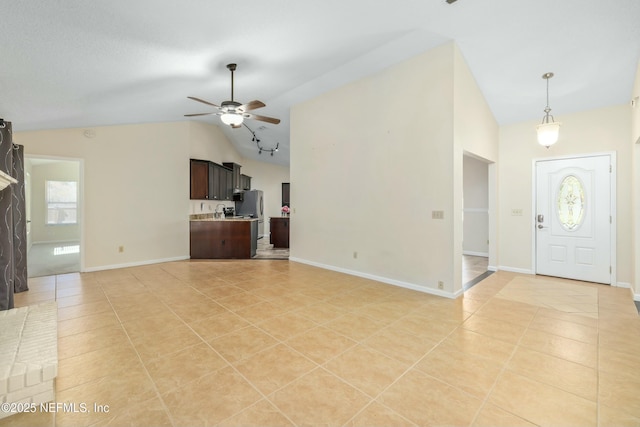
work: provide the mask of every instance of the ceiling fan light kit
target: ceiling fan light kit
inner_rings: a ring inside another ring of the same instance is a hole
[[[226,112],[228,113],[223,113],[220,117],[221,121],[225,124],[234,127],[240,126],[243,122],[243,116],[239,114]]]
[[[241,104],[234,100],[234,75],[237,65],[232,63],[226,66],[231,73],[231,100],[223,101],[220,106],[196,97],[188,96],[188,98],[196,101],[216,108],[218,111],[206,113],[185,114],[185,117],[191,117],[209,115],[220,115],[221,122],[233,128],[240,128],[245,119],[251,119],[279,125],[280,119],[248,113],[250,111],[267,106],[261,101],[255,100],[245,104]]]
[[[545,115],[542,120],[542,123],[536,127],[538,143],[547,148],[556,143],[559,137],[559,130],[561,123],[559,122],[555,122],[553,116],[549,114],[552,110],[549,106],[549,79],[555,75],[551,72],[547,72],[541,77],[546,80],[546,89],[547,103],[545,109],[544,108]]]

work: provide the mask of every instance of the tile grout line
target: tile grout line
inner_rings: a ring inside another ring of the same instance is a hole
[[[125,334],[141,365],[155,392],[156,396],[159,400],[172,426],[177,427],[174,419],[159,391],[156,384],[148,370],[146,365],[142,359],[140,354],[137,348],[133,342],[122,321],[108,294],[100,284],[101,287],[118,320],[120,326]],[[147,288],[139,279],[134,275],[135,279],[142,284],[143,287]],[[170,309],[162,300],[161,302],[169,311]],[[115,419],[115,415],[112,419]]]
[[[414,369],[418,369],[415,367],[426,357],[443,343],[450,336],[459,329],[470,316],[466,319],[465,319],[457,326],[436,343],[431,349],[421,356],[418,360],[411,364],[398,376],[389,384],[380,391],[372,400],[388,409],[405,419],[405,417],[394,409],[381,402],[378,401],[379,397],[383,394],[395,384],[409,372]],[[455,389],[465,394],[475,398],[475,396],[441,379],[434,377],[428,373],[421,371],[420,372],[436,381],[437,381]],[[420,308],[415,308],[408,313],[381,329],[381,331],[388,328],[410,314],[418,310]],[[370,405],[365,405],[360,411],[351,418],[348,422],[351,422],[358,415],[363,412],[365,408]],[[487,304],[489,300],[482,304],[478,310],[486,304]],[[370,347],[363,343],[366,346],[379,353],[379,351]],[[382,353],[380,353],[387,357],[391,357]],[[408,420],[412,423],[414,421]]]
[[[515,344],[513,349],[508,359],[503,364],[499,372],[477,411],[470,425],[473,425],[484,408],[487,404],[491,395],[500,379],[508,369],[507,368],[510,362],[515,355],[525,334],[526,334],[540,309],[537,307],[535,312],[524,331]],[[506,412],[531,423],[537,425],[536,423],[523,417],[523,416],[513,413],[504,408],[495,406]],[[494,294],[487,302],[495,298]]]

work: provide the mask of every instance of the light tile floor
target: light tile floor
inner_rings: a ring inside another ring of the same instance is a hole
[[[80,241],[75,242],[55,243],[37,243],[32,245],[27,254],[27,269],[29,277],[39,277],[80,271]]]
[[[90,273],[59,275],[30,280],[31,291],[16,295],[17,306],[56,298],[59,308],[59,375],[56,382],[56,401],[87,405],[88,412],[26,413],[0,420],[0,426],[42,426],[115,425],[194,426],[198,425],[255,426],[319,425],[380,426],[448,425],[453,426],[640,426],[640,320],[628,289],[497,271],[454,301],[292,262],[266,261],[188,261]],[[574,295],[580,304],[554,304]]]
[[[486,257],[473,256],[467,255],[463,255],[462,262],[462,283],[465,284],[470,283],[474,279],[479,276],[487,272],[488,268],[488,258]]]

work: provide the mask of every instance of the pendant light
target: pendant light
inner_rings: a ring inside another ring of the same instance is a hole
[[[547,72],[541,77],[546,80],[547,90],[546,94],[547,96],[547,103],[544,110],[545,114],[540,125],[537,126],[537,136],[539,144],[547,148],[556,143],[558,139],[559,135],[560,122],[555,122],[553,116],[549,114],[551,110],[549,106],[549,79],[555,75],[551,72]]]

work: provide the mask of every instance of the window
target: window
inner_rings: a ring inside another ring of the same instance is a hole
[[[46,181],[46,194],[47,214],[46,225],[54,225],[77,224],[77,182],[73,181]]]
[[[568,231],[575,231],[582,223],[584,218],[585,208],[585,195],[583,183],[575,176],[569,175],[562,180],[558,194],[557,207],[557,212],[560,223],[563,228]]]

